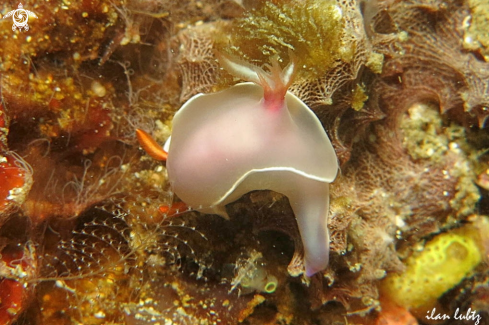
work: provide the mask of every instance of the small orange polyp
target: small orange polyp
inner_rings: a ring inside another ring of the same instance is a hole
[[[166,151],[146,132],[140,129],[136,129],[136,135],[139,143],[148,155],[157,160],[166,161],[168,155]]]
[[[159,209],[160,212],[168,216],[175,216],[183,213],[188,211],[188,206],[183,202],[176,202],[168,206],[161,206]]]

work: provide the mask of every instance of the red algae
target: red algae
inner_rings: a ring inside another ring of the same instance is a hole
[[[3,184],[0,188],[0,216],[4,216],[0,220],[1,225],[8,214],[23,203],[32,185],[32,171],[29,165],[19,157],[13,153],[8,153],[3,154],[0,153],[0,184]]]
[[[35,259],[31,246],[30,249],[24,249],[21,247],[8,246],[3,248],[1,252],[0,267],[0,320],[1,324],[11,324],[19,317],[29,304],[33,290],[33,286],[26,282],[32,278],[36,270]]]

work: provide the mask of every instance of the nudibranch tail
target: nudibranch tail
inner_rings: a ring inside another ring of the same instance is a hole
[[[136,134],[138,141],[147,154],[153,158],[157,160],[166,161],[167,159],[167,153],[150,135],[146,132],[140,129],[136,129]]]
[[[289,189],[282,189],[281,192],[286,194],[296,217],[304,248],[305,273],[309,277],[323,270],[327,267],[329,260],[329,235],[328,226],[329,204],[329,183],[301,177],[293,174],[290,178],[295,179],[295,186]]]
[[[229,72],[235,76],[244,80],[252,82],[261,86],[264,90],[264,97],[265,107],[272,110],[278,110],[282,108],[287,90],[294,78],[296,69],[296,59],[292,52],[288,52],[291,62],[283,69],[280,68],[278,56],[275,56],[270,59],[270,65],[265,65],[269,72],[259,67],[230,55],[226,55],[219,52],[215,52],[220,64]]]

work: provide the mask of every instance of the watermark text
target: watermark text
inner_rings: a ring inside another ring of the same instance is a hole
[[[438,313],[436,312],[436,308],[431,309],[433,310],[427,312],[427,316],[425,316],[426,319],[431,320],[448,320],[452,319],[457,320],[461,320],[474,321],[474,325],[479,325],[479,324],[481,320],[481,316],[476,313],[476,311],[472,311],[470,307],[464,314],[458,307],[455,312],[452,316],[442,313]]]

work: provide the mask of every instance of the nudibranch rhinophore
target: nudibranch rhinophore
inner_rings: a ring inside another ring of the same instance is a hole
[[[296,69],[294,60],[282,70],[276,58],[272,60],[267,72],[261,68],[231,57],[219,54],[220,64],[234,75],[250,82],[238,84],[218,93],[196,95],[184,104],[174,117],[172,135],[165,146],[168,151],[167,168],[169,180],[175,194],[192,208],[205,213],[217,214],[227,218],[225,205],[236,200],[246,193],[255,190],[272,190],[287,196],[296,217],[304,246],[306,275],[311,276],[327,267],[329,256],[329,236],[327,226],[329,207],[329,183],[335,179],[338,169],[337,158],[331,142],[316,115],[298,97],[287,91]]]

